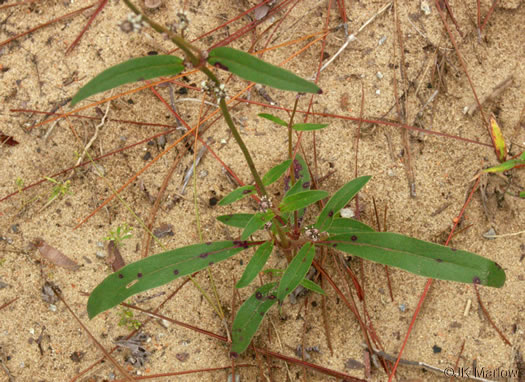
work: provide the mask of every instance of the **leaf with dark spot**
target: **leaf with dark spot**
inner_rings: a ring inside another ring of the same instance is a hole
[[[113,307],[130,297],[136,294],[165,284],[178,278],[195,272],[208,267],[210,262],[217,263],[227,259],[249,247],[249,242],[240,242],[236,244],[232,241],[217,242],[192,245],[150,256],[125,266],[118,271],[108,276],[94,289],[89,298],[87,308],[89,317],[93,318],[100,313]],[[206,254],[205,258],[201,258],[201,254]],[[141,277],[137,277],[140,272]]]

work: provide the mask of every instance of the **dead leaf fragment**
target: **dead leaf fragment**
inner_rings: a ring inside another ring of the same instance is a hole
[[[76,270],[80,267],[77,263],[70,259],[61,252],[48,244],[41,238],[36,238],[33,242],[34,246],[37,247],[41,255],[48,260],[54,264],[61,267],[72,270]]]
[[[163,223],[157,228],[153,230],[153,234],[158,238],[161,238],[167,236],[174,236],[173,227],[171,224]]]
[[[144,3],[145,7],[149,9],[155,9],[161,6],[162,5],[162,1],[160,0],[145,0]]]
[[[0,144],[4,144],[10,146],[14,146],[19,144],[19,142],[17,141],[11,136],[6,135],[2,133],[0,133]]]
[[[114,272],[115,272],[126,265],[123,259],[117,246],[113,240],[110,240],[108,244],[108,256],[106,262],[111,265]]]

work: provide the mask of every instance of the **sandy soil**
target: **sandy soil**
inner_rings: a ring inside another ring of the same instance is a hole
[[[112,271],[101,256],[106,254],[104,236],[126,222],[133,227],[133,237],[125,241],[121,250],[126,263],[140,259],[145,231],[124,205],[115,200],[76,230],[75,226],[117,188],[163,150],[156,144],[144,143],[97,162],[106,175],[100,178],[92,165],[55,177],[61,181],[70,180],[72,194],[47,204],[53,185],[47,181],[0,203],[0,305],[18,299],[0,311],[0,380],[33,381],[67,381],[97,361],[103,355],[60,300],[51,305],[41,297],[46,280],[60,286],[65,300],[105,349],[112,349],[117,338],[131,332],[119,323],[123,309],[112,309],[90,321],[86,313],[86,295]],[[152,52],[167,53],[173,46],[148,27],[137,33],[124,33],[119,26],[129,14],[122,1],[111,0],[70,55],[64,52],[90,18],[91,10],[58,22],[0,47],[0,132],[14,137],[20,144],[0,146],[0,198],[17,191],[17,178],[28,185],[74,165],[93,135],[107,104],[78,113],[98,118],[91,120],[73,117],[36,127],[43,114],[14,112],[10,109],[52,110],[103,69],[127,59]],[[490,144],[488,132],[479,111],[464,115],[463,109],[474,102],[473,92],[432,1],[430,15],[423,14],[420,1],[399,2],[398,15],[403,38],[407,83],[403,84],[392,8],[372,21],[318,79],[325,94],[314,98],[313,111],[359,117],[363,89],[365,118],[396,121],[394,74],[400,95],[407,86],[407,124]],[[525,186],[524,171],[516,170],[503,177],[488,176],[486,214],[479,191],[475,193],[452,246],[474,252],[499,262],[508,278],[502,289],[480,288],[481,297],[494,322],[512,345],[506,345],[482,312],[471,285],[434,281],[402,356],[405,360],[420,361],[442,369],[453,366],[460,353],[459,366],[503,372],[525,367],[522,358],[524,338],[525,248],[522,235],[486,240],[482,235],[492,227],[498,235],[524,231],[524,201],[514,195]],[[363,124],[359,145],[358,174],[374,176],[361,194],[363,221],[375,226],[372,197],[381,212],[388,206],[387,229],[442,244],[462,208],[473,178],[481,168],[498,163],[492,147],[412,131],[408,135],[415,196],[411,196],[410,173],[401,128]],[[478,96],[482,97],[512,74],[513,81],[498,97],[483,104],[484,114],[495,113],[513,155],[525,150],[525,127],[523,117],[525,77],[525,8],[520,0],[501,0],[478,39],[476,2],[449,1],[462,35],[447,18]],[[327,307],[333,352],[328,348],[319,295],[308,295],[306,315],[303,296],[296,305],[284,304],[282,320],[274,309],[254,340],[256,345],[293,357],[304,333],[304,345],[320,349],[310,354],[310,362],[371,381],[387,381],[386,372],[373,366],[368,378],[359,362],[364,363],[363,337],[355,318],[327,285],[329,295]],[[122,193],[122,198],[140,218],[148,220],[154,199],[175,157],[184,154],[169,184],[153,227],[172,223],[175,235],[160,239],[165,247],[174,248],[199,241],[192,185],[180,198],[182,179],[194,158],[181,144],[148,169]],[[176,325],[162,325],[152,320],[141,329],[151,340],[143,345],[150,355],[141,369],[124,363],[130,352],[119,350],[113,356],[133,374],[162,373],[230,365],[228,345]],[[383,266],[365,262],[367,309],[386,352],[397,356],[426,280],[401,271],[390,269],[394,302],[390,300]],[[356,123],[338,118],[316,117],[309,121],[329,122],[331,127],[317,134],[318,175],[336,172],[321,185],[331,193],[354,177]],[[240,233],[217,222],[214,217],[238,209],[212,206],[211,198],[220,198],[233,189],[220,164],[207,152],[197,170],[198,211],[203,240],[232,239]],[[232,112],[262,174],[286,157],[286,131],[256,116],[266,109],[243,103]],[[0,10],[0,41],[85,5],[82,1],[46,0]],[[190,282],[160,311],[166,316],[225,335],[221,320]],[[323,30],[327,16],[327,1],[304,0],[294,7],[273,36],[270,47]],[[192,40],[255,5],[255,1],[194,1],[183,2],[192,21],[186,35]],[[176,125],[176,120],[152,92],[146,90],[112,101],[107,118]],[[100,129],[89,153],[98,156],[145,139],[165,128],[107,121]],[[252,181],[241,154],[223,121],[218,121],[203,136],[215,152],[246,182]],[[250,256],[248,252],[211,268],[227,320],[231,320],[232,287]],[[345,1],[349,32],[354,32],[386,3],[379,1]],[[334,378],[279,361],[272,361],[272,380],[326,381]],[[82,266],[76,272],[54,266],[29,245],[38,236]],[[322,46],[318,42],[285,66],[306,78],[315,74]],[[191,127],[198,122],[199,104],[181,99],[201,97],[196,90],[180,95],[175,84],[176,108]],[[198,42],[201,48],[217,43],[251,21],[245,16]],[[443,375],[400,364],[398,380],[445,380]],[[148,310],[156,307],[183,282],[179,280],[149,293],[130,299],[134,302],[147,295],[157,296],[140,304]],[[115,367],[105,361],[77,380],[102,381],[121,377]],[[148,13],[161,24],[173,25],[180,2],[164,1],[162,8]],[[231,45],[245,50],[273,22],[287,14],[283,10]],[[159,379],[173,381],[226,380],[229,370]],[[301,42],[265,53],[264,59],[278,64],[307,43]],[[326,59],[336,53],[345,40],[343,29],[331,31],[326,40]],[[282,106],[291,107],[295,95],[267,88],[268,94]],[[238,368],[243,381],[262,380],[257,367]],[[302,139],[308,162],[313,162],[312,134]],[[239,80],[227,85],[230,96],[247,84]],[[253,352],[248,352],[238,363],[258,365]],[[203,271],[196,279],[211,292],[209,277]],[[342,23],[338,12],[331,10],[329,27]],[[481,0],[481,17],[485,18],[492,1]],[[283,267],[286,260],[280,255],[271,260],[272,266]],[[247,201],[238,205],[251,212],[256,206]],[[192,75],[188,84],[199,84],[203,76]],[[309,97],[302,97],[299,109],[307,110]],[[181,135],[179,130],[168,135],[169,144]],[[435,72],[436,60],[444,69],[439,79]],[[256,92],[251,93],[252,101],[267,102]],[[342,289],[342,282],[332,265],[328,266]],[[157,90],[169,101],[169,87]],[[352,267],[360,275],[359,261],[352,260]],[[261,49],[269,35],[265,33],[256,49]],[[147,317],[136,312],[134,318],[144,323]],[[240,290],[242,300],[254,289]],[[153,242],[150,254],[163,249]],[[423,107],[437,88],[437,97]]]

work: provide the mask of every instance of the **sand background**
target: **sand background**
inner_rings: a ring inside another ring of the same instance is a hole
[[[86,310],[86,295],[112,271],[96,252],[106,253],[104,236],[124,222],[133,226],[133,237],[125,241],[121,250],[126,263],[140,259],[144,232],[130,212],[116,200],[76,230],[75,226],[107,197],[124,182],[150,160],[143,160],[148,151],[153,157],[162,151],[158,146],[145,143],[98,162],[104,168],[105,180],[89,165],[57,180],[70,179],[73,194],[56,200],[43,210],[53,186],[49,181],[0,203],[0,281],[8,285],[0,290],[0,304],[19,298],[0,312],[0,359],[16,381],[67,381],[102,356],[61,301],[54,312],[42,298],[42,287],[47,279],[60,287],[67,303],[106,349],[131,330],[119,325],[122,309],[113,309],[89,321]],[[16,179],[22,179],[26,185],[74,165],[77,157],[94,134],[96,121],[73,118],[60,120],[45,139],[51,124],[29,129],[43,118],[42,114],[11,112],[17,108],[47,111],[69,97],[98,72],[124,60],[153,52],[166,54],[173,45],[146,27],[139,33],[124,33],[119,27],[129,12],[121,1],[110,1],[69,56],[64,52],[84,26],[93,10],[54,24],[0,47],[0,130],[20,142],[17,146],[0,146],[0,198],[17,190]],[[488,220],[478,191],[474,195],[460,228],[470,227],[452,239],[451,246],[475,252],[500,263],[508,278],[503,289],[480,288],[482,299],[493,320],[513,345],[506,345],[482,313],[471,285],[434,281],[402,357],[443,368],[454,365],[464,341],[459,366],[517,371],[524,344],[525,254],[523,235],[488,240],[482,237],[492,226],[498,235],[525,230],[524,201],[510,194],[525,189],[524,171],[511,173],[513,186],[503,195],[507,178],[487,177]],[[482,167],[498,164],[492,148],[432,135],[409,134],[416,197],[410,196],[400,128],[363,124],[358,157],[358,173],[374,176],[361,194],[363,221],[374,226],[373,196],[381,212],[388,206],[387,229],[442,244],[466,198],[472,179]],[[407,122],[413,125],[490,144],[490,138],[479,111],[467,116],[462,112],[475,98],[432,1],[429,16],[420,11],[420,1],[399,2],[398,11],[405,47],[408,80],[413,83],[407,101]],[[512,74],[513,82],[499,97],[484,104],[485,114],[495,113],[513,155],[525,150],[525,129],[523,117],[525,76],[525,7],[521,1],[501,0],[478,40],[475,2],[449,1],[463,36],[449,22],[478,95],[489,94],[496,85]],[[400,47],[393,53],[395,30],[392,8],[372,22],[319,77],[324,94],[314,98],[313,111],[359,117],[362,87],[365,96],[363,116],[379,119],[394,105],[394,69],[399,82]],[[177,197],[185,173],[194,157],[180,144],[131,184],[121,195],[140,218],[147,219],[155,197],[176,155],[185,154],[168,187],[153,228],[172,223],[174,235],[160,239],[170,249],[199,241],[191,182],[185,197]],[[395,302],[390,301],[383,266],[365,262],[367,307],[387,354],[398,353],[426,279],[393,269],[389,270]],[[153,321],[142,327],[151,340],[143,346],[151,353],[143,369],[129,367],[131,373],[151,374],[230,365],[228,345],[173,324],[164,327]],[[305,346],[319,346],[320,353],[312,352],[310,362],[366,379],[364,368],[344,368],[348,358],[363,362],[363,338],[354,316],[327,286],[332,352],[327,347],[319,295],[308,295]],[[330,127],[317,134],[318,175],[336,172],[321,185],[331,193],[354,177],[356,123],[336,118],[312,117],[309,122],[330,122]],[[214,216],[242,210],[253,211],[256,205],[247,200],[234,207],[210,206],[210,198],[221,198],[234,188],[218,163],[208,152],[197,169],[198,208],[203,240],[234,239],[240,233],[217,222]],[[232,112],[262,174],[287,156],[286,131],[256,116],[271,110],[243,103]],[[296,305],[284,304],[284,321],[272,310],[255,339],[256,345],[296,357],[294,349],[301,343],[305,317],[303,296]],[[40,1],[0,11],[0,41],[85,5],[83,1]],[[200,294],[189,282],[162,310],[163,315],[225,335],[221,321]],[[190,1],[184,6],[192,21],[186,35],[192,40],[255,5],[254,1]],[[145,90],[111,102],[108,118],[176,125],[175,119],[151,91]],[[296,4],[273,37],[270,47],[322,30],[327,16],[327,2],[305,0]],[[165,129],[106,121],[89,152],[96,156],[150,137]],[[248,184],[252,180],[238,148],[222,119],[205,132],[203,139],[213,139],[210,147]],[[231,319],[232,286],[250,257],[248,251],[211,268],[227,318]],[[74,272],[52,265],[28,245],[37,236],[82,265]],[[350,33],[355,31],[386,3],[378,1],[345,1]],[[319,42],[285,66],[304,77],[315,75],[322,46]],[[429,87],[438,45],[447,65],[442,80],[447,83],[420,118],[416,116],[435,89]],[[161,8],[148,12],[157,22],[172,26],[182,3],[166,0]],[[251,21],[245,16],[197,43],[202,48],[218,42]],[[104,381],[120,375],[108,361],[81,377],[81,381]],[[400,365],[398,380],[445,380],[443,376]],[[231,45],[248,50],[253,38],[286,13],[281,11]],[[175,104],[190,127],[198,123],[199,103],[184,101]],[[336,379],[291,365],[289,375],[294,380],[324,381]],[[226,380],[228,371],[164,378],[171,381]],[[267,52],[263,59],[278,64],[306,42]],[[166,292],[140,305],[152,309],[183,282],[179,280],[145,295]],[[327,35],[325,51],[331,57],[345,41],[341,28]],[[267,88],[268,94],[282,106],[292,107],[295,95]],[[286,380],[286,368],[283,362],[273,361],[273,381]],[[239,370],[243,381],[261,380],[256,366]],[[302,138],[308,162],[313,162],[312,134]],[[230,96],[247,84],[237,79],[227,85]],[[388,380],[383,370],[372,368],[371,381]],[[175,84],[175,98],[201,98],[198,91],[178,94]],[[196,279],[210,291],[209,277],[202,271]],[[279,255],[271,260],[272,267],[285,267],[285,258]],[[332,9],[329,26],[336,27],[342,20]],[[238,361],[258,365],[251,351]],[[200,84],[202,76],[193,74],[188,84]],[[481,0],[483,18],[492,2]],[[168,145],[182,134],[177,130],[168,136]],[[78,363],[70,358],[73,352],[85,353]],[[113,353],[122,365],[127,351]],[[301,98],[299,109],[308,108],[309,97]],[[251,100],[266,102],[258,93],[252,91]],[[80,113],[100,118],[95,108]],[[246,288],[239,295],[246,299],[254,288]],[[169,101],[169,88],[157,90]],[[150,253],[161,252],[161,247],[153,243]],[[352,266],[359,275],[359,261],[352,260]],[[135,313],[136,320],[143,321],[148,317]],[[10,380],[1,369],[0,380]],[[383,118],[394,121],[394,112]],[[275,111],[284,120],[287,113]],[[276,194],[282,185],[270,188]],[[36,341],[41,334],[41,351]],[[131,84],[117,91],[133,89]]]

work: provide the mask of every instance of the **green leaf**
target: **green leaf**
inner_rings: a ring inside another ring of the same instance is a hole
[[[288,123],[277,117],[273,115],[265,113],[259,113],[258,116],[266,119],[285,127],[288,126]]]
[[[520,166],[525,166],[525,153],[524,151],[518,159],[512,159],[504,162],[496,166],[483,170],[484,172],[493,173],[498,172],[502,172],[510,170],[517,166],[522,165]]]
[[[301,192],[285,197],[282,201],[279,207],[280,211],[285,212],[289,212],[297,210],[304,208],[309,205],[325,198],[329,195],[326,191],[318,190],[310,190]]]
[[[287,160],[276,166],[271,169],[263,176],[262,181],[265,187],[270,185],[279,179],[286,171],[290,166],[291,164],[291,160]]]
[[[285,192],[285,197],[290,196],[299,192],[309,190],[311,185],[311,179],[307,164],[303,157],[299,154],[297,154],[294,161],[293,167],[296,183],[290,187],[290,178],[288,177],[285,178],[285,188],[291,187]],[[287,213],[283,213],[282,216],[284,220],[288,222],[291,218],[291,225],[294,225],[295,218],[294,214]],[[305,213],[305,209],[298,210],[298,218],[299,222],[300,222]]]
[[[282,302],[286,296],[290,293],[299,285],[306,275],[312,263],[315,253],[315,249],[312,243],[306,243],[292,260],[285,271],[280,281],[277,293],[277,299]]]
[[[93,318],[100,313],[114,307],[128,298],[136,294],[165,284],[178,278],[200,270],[218,262],[223,261],[249,247],[248,242],[240,241],[223,241],[191,245],[151,256],[127,265],[110,275],[97,286],[90,295],[87,307],[89,318]]]
[[[254,214],[249,214],[241,213],[237,214],[234,214],[222,215],[215,218],[224,224],[235,227],[240,228],[245,228],[250,219],[254,216]]]
[[[242,288],[249,285],[255,278],[262,269],[266,263],[269,257],[273,250],[274,246],[273,241],[268,241],[260,246],[252,257],[245,270],[241,278],[236,285],[236,288]]]
[[[359,221],[354,219],[344,218],[335,218],[332,222],[331,226],[326,230],[327,233],[332,234],[343,234],[351,232],[374,232],[374,229],[363,223]]]
[[[333,236],[317,244],[330,246],[346,253],[382,264],[399,268],[418,275],[437,279],[468,283],[475,283],[495,287],[502,287],[505,281],[505,273],[500,266],[492,261],[472,253],[420,240],[399,234],[384,232],[360,232],[356,233]]]
[[[241,353],[245,351],[260,325],[266,313],[277,301],[274,294],[274,290],[276,283],[270,283],[262,286],[251,296],[243,303],[236,314],[232,328],[232,339],[231,356],[236,357]]]
[[[297,123],[299,124],[295,124],[291,127],[295,130],[300,131],[308,131],[319,130],[324,128],[328,126],[328,124],[323,124],[305,123]]]
[[[314,292],[322,295],[326,295],[325,291],[317,284],[314,282],[308,279],[304,278],[300,283],[301,286]]]
[[[222,206],[228,205],[245,197],[249,195],[251,195],[255,193],[255,186],[251,185],[245,185],[234,190],[222,199],[218,204]]]
[[[525,198],[525,191],[521,191],[519,194],[520,199],[521,198]]]
[[[325,231],[330,227],[335,216],[364,186],[371,178],[370,176],[361,176],[347,183],[338,190],[326,204],[319,216],[314,226],[316,228],[321,232]]]
[[[312,82],[305,80],[289,71],[265,62],[249,54],[239,50],[228,47],[219,47],[209,51],[208,62],[212,65],[231,72],[246,80],[270,86],[279,89],[298,92],[313,93],[322,93],[321,89]]]
[[[134,58],[114,66],[104,71],[91,80],[76,93],[71,102],[72,106],[84,99],[90,96],[128,83],[155,78],[161,76],[165,76],[176,75],[184,70],[183,60],[179,57],[168,55],[159,55],[155,56],[149,56]]]
[[[261,228],[276,215],[274,213],[272,210],[269,210],[265,212],[259,212],[253,215],[253,216],[247,224],[243,231],[241,236],[241,240],[245,240],[249,238],[250,235]]]

